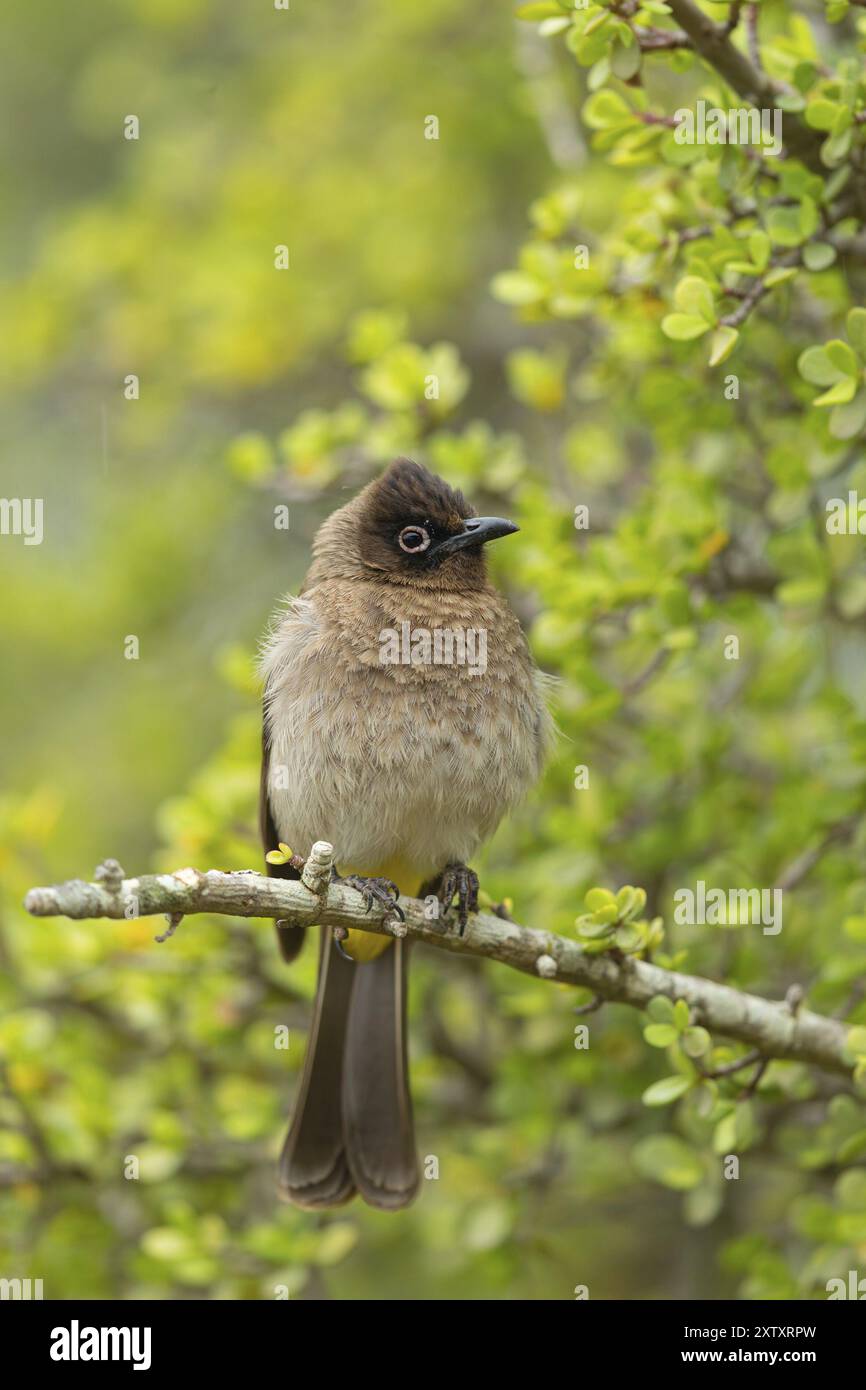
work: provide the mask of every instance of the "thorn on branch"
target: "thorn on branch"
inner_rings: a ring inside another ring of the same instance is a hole
[[[732,33],[737,27],[740,20],[743,4],[743,0],[734,0],[731,4],[728,18],[724,26],[724,32],[728,34]]]
[[[98,865],[94,873],[94,881],[100,883],[112,894],[118,893],[125,877],[124,870],[116,859],[109,858]]]
[[[157,942],[162,943],[174,935],[176,930],[185,915],[181,912],[164,913],[168,926],[166,931],[158,935],[153,939]]]
[[[329,842],[317,841],[312,847],[301,874],[301,881],[308,890],[318,897],[322,897],[326,894],[331,881],[334,858],[334,848]]]
[[[805,992],[800,984],[794,983],[788,989],[785,996],[785,1004],[792,1016],[796,1017],[805,997]]]
[[[573,1012],[577,1016],[585,1016],[593,1013],[601,1009],[606,1001],[604,997],[596,993],[589,1002],[585,1004],[575,1007]]]

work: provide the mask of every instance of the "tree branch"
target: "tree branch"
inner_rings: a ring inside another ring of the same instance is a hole
[[[91,884],[80,880],[30,890],[25,899],[26,910],[36,917],[133,919],[154,914],[183,915],[203,913],[276,918],[298,926],[320,925],[402,935],[448,951],[492,959],[531,975],[590,989],[601,999],[643,1009],[655,995],[687,1001],[694,1020],[711,1031],[758,1049],[762,1056],[811,1064],[830,1072],[848,1075],[853,1071],[845,1049],[848,1030],[842,1022],[802,1009],[792,1012],[789,1007],[709,980],[663,969],[650,963],[610,953],[587,954],[576,940],[520,925],[489,913],[472,914],[462,939],[449,917],[431,919],[418,899],[400,898],[405,922],[383,921],[383,911],[377,904],[368,912],[358,891],[331,879],[334,848],[320,841],[313,848],[298,881],[270,878],[251,871],[233,873],[185,868],[174,873],[122,878],[114,867]]]

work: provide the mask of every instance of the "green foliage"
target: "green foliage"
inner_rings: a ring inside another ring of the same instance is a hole
[[[849,343],[836,339],[804,350],[798,361],[799,372],[809,383],[829,388],[813,401],[814,406],[832,407],[828,427],[834,438],[846,440],[859,434],[866,420],[866,326],[866,309],[857,307],[850,310],[846,317]]]
[[[601,888],[593,888],[584,896],[589,912],[576,918],[575,927],[584,952],[591,954],[612,951],[627,955],[646,956],[662,943],[664,936],[661,917],[650,922],[637,919],[646,903],[645,890],[626,885],[616,894]]]

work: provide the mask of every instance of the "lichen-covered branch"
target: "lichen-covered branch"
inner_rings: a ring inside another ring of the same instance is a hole
[[[315,844],[298,881],[267,877],[254,872],[200,871],[189,867],[173,873],[127,878],[112,860],[100,868],[94,882],[75,881],[30,890],[24,907],[36,917],[63,916],[78,920],[101,917],[119,919],[166,914],[175,925],[182,916],[201,913],[274,918],[298,926],[318,924],[334,928],[355,928],[382,934],[399,933],[444,950],[491,959],[534,976],[592,990],[598,999],[644,1008],[655,995],[687,1001],[694,1021],[713,1032],[756,1048],[765,1057],[809,1063],[830,1072],[850,1075],[853,1069],[846,1052],[847,1028],[842,1022],[697,977],[667,970],[648,962],[610,954],[587,954],[577,940],[523,926],[486,911],[471,915],[462,939],[451,916],[439,918],[418,899],[400,898],[405,922],[384,921],[380,906],[367,911],[358,891],[331,878],[334,851],[327,842]]]

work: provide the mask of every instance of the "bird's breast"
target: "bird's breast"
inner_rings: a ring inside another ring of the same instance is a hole
[[[466,862],[535,777],[538,767],[539,699],[523,637],[510,609],[469,612],[446,604],[436,615],[421,610],[402,615],[397,607],[352,615],[345,604],[323,613],[319,602],[281,626],[268,652],[266,709],[271,745],[268,795],[281,838],[302,854],[317,837],[334,842],[339,862],[369,875],[383,864],[399,861],[404,881],[418,884],[452,860]],[[452,630],[451,649],[434,645],[436,624]],[[457,627],[464,629],[462,649],[452,634]],[[476,634],[468,646],[467,630]]]

